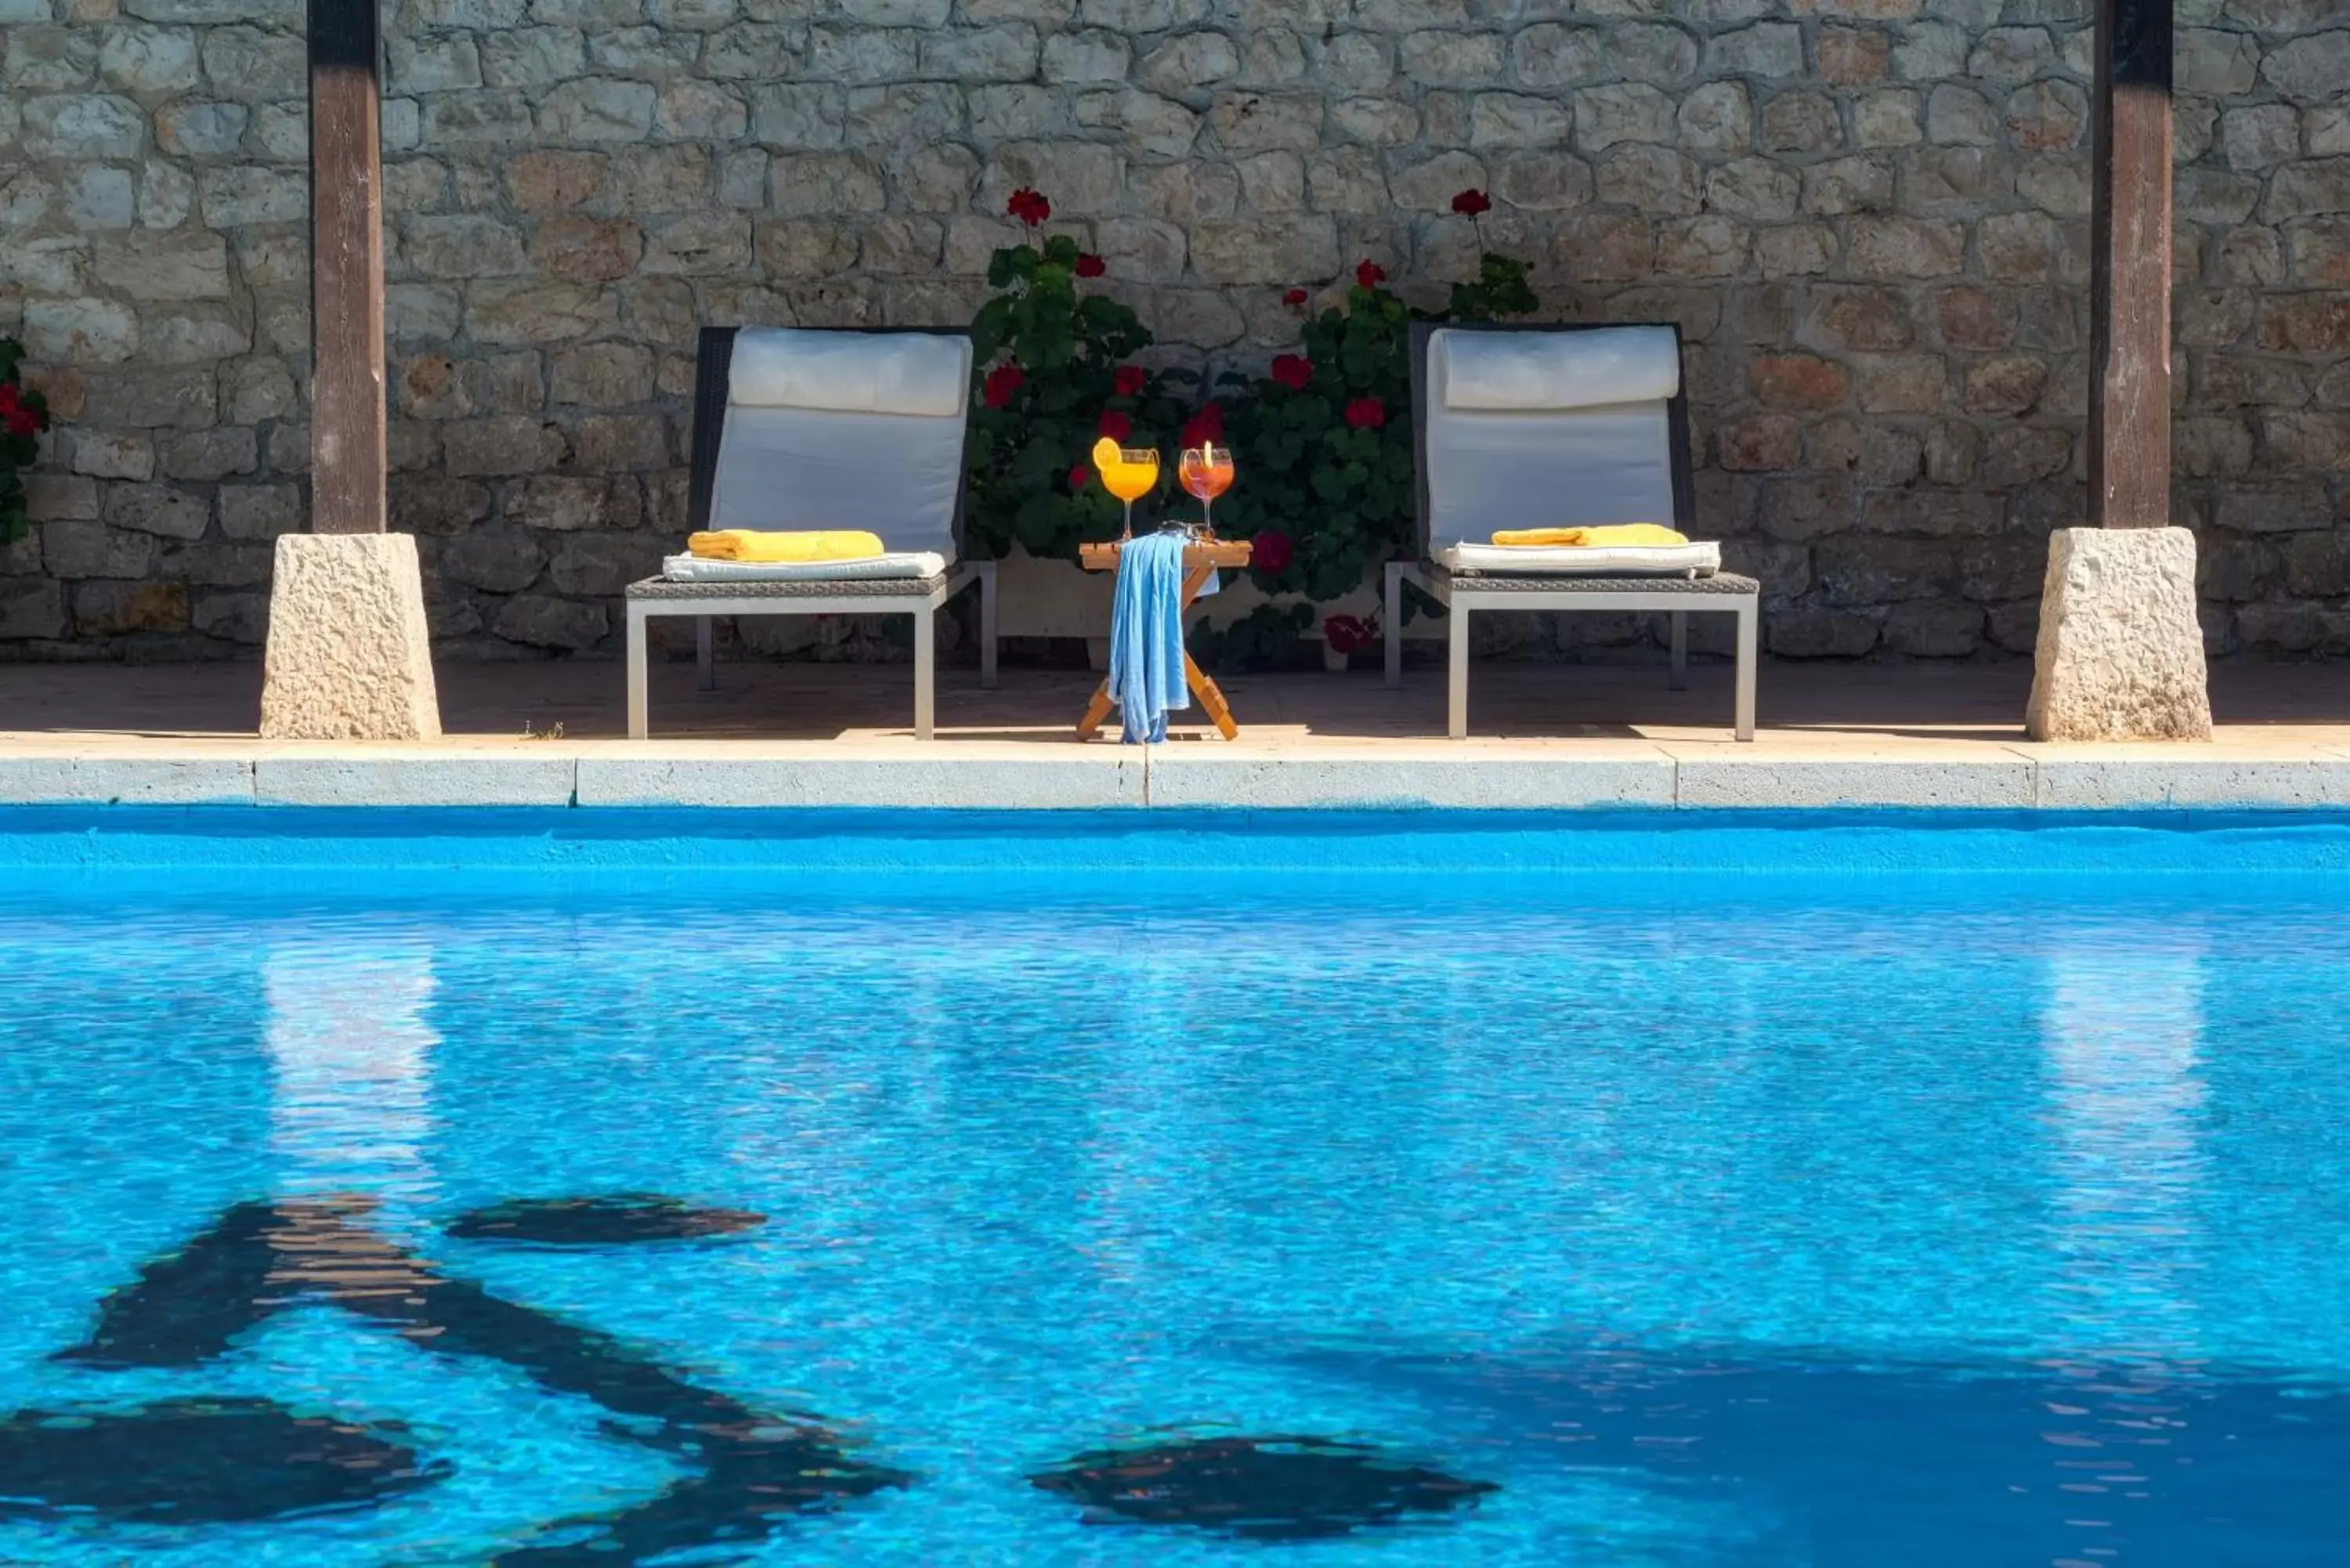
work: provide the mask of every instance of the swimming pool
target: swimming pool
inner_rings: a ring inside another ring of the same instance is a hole
[[[561,847],[507,819],[247,814],[0,820],[0,1208],[12,1306],[0,1343],[0,1562],[185,1565],[619,1563],[1790,1564],[2339,1564],[2350,1529],[2350,1068],[2341,1007],[2350,949],[2338,821],[2010,826],[1947,818],[1743,825],[1204,822],[1107,853],[1083,820],[726,836],[693,820],[599,819]],[[1418,867],[1506,831],[1495,872],[1448,877]]]

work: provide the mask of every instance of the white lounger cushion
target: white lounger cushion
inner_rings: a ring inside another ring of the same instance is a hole
[[[1463,544],[1446,546],[1437,553],[1438,563],[1455,573],[1508,575],[1636,574],[1659,576],[1687,574],[1711,576],[1721,568],[1720,545],[1710,542],[1693,542],[1680,545],[1526,547]]]
[[[814,581],[925,579],[942,574],[950,564],[947,556],[935,553],[891,553],[856,560],[802,563],[760,563],[707,559],[687,555],[671,556],[664,559],[663,577],[677,582]]]
[[[884,334],[746,328],[736,333],[730,368],[729,401],[734,405],[955,419],[964,412],[969,393],[972,345],[967,337],[918,333]]]
[[[1430,348],[1439,366],[1443,404],[1448,410],[1488,412],[1555,410],[1667,400],[1679,390],[1680,369],[1675,336],[1668,327],[1629,327],[1565,332],[1439,332]]]
[[[866,530],[878,535],[890,552],[956,557],[953,525],[963,481],[971,345],[967,339],[926,334],[868,334],[745,329],[736,335],[708,529]],[[835,403],[903,400],[911,411],[805,406],[816,398]],[[826,390],[825,379],[838,378],[838,389]]]
[[[1503,411],[1453,407],[1452,369],[1467,341],[1511,343],[1522,339],[1574,340],[1620,336],[1614,330],[1565,333],[1475,333],[1442,329],[1430,336],[1425,444],[1430,496],[1429,539],[1432,556],[1455,545],[1488,545],[1494,532],[1527,528],[1653,523],[1673,525],[1676,519],[1669,397],[1544,410]],[[1669,355],[1674,336],[1669,327],[1619,329],[1662,346]],[[1659,379],[1648,364],[1645,380],[1628,389],[1654,392]],[[1624,364],[1619,349],[1594,355],[1593,363]]]

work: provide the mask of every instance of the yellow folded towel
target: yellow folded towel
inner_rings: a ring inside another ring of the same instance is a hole
[[[1491,537],[1496,546],[1539,547],[1625,545],[1658,546],[1687,545],[1686,535],[1660,524],[1643,523],[1625,524],[1582,527],[1556,527],[1496,532]]]
[[[861,559],[884,554],[884,545],[877,535],[860,531],[823,531],[775,532],[745,530],[692,533],[688,541],[689,553],[699,558],[745,562],[797,564]]]

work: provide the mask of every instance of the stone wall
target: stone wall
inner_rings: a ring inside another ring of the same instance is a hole
[[[684,396],[697,323],[932,323],[967,318],[1011,189],[1043,188],[1177,353],[1246,363],[1290,340],[1283,289],[1337,279],[1367,254],[1431,300],[1476,249],[1449,199],[1469,185],[1493,192],[1489,236],[1539,261],[1539,284],[1561,317],[1678,319],[1688,331],[1709,523],[1772,587],[1769,643],[1783,656],[2026,651],[2048,530],[2084,516],[2088,0],[400,0],[389,16],[385,142],[396,523],[422,535],[437,634],[458,655],[611,649],[617,593],[681,528]],[[38,536],[0,553],[0,649],[26,656],[233,652],[262,636],[269,539],[302,519],[307,410],[306,137],[300,0],[0,0],[0,330],[23,336],[67,424],[38,488]],[[2208,618],[2216,649],[2350,651],[2350,18],[2342,0],[2178,0],[2178,514],[2202,531]]]

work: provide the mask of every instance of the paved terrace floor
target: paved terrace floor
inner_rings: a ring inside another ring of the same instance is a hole
[[[1070,732],[1095,679],[1076,670],[1005,668],[1001,691],[981,691],[968,669],[941,672],[938,739],[912,740],[908,668],[729,662],[714,692],[698,691],[691,663],[660,664],[653,672],[653,741],[624,740],[621,666],[608,661],[444,666],[438,671],[447,738],[424,746],[261,742],[255,736],[259,666],[0,666],[0,802],[234,800],[324,804],[1087,806],[1122,805],[1787,806],[1866,805],[2084,808],[2178,805],[2350,806],[2350,667],[2220,665],[2212,674],[2219,736],[2211,745],[2032,745],[2022,734],[2028,666],[1765,666],[1758,740],[1742,746],[1729,738],[1730,670],[1700,665],[1684,693],[1668,691],[1663,670],[1486,664],[1474,672],[1471,740],[1442,739],[1442,671],[1419,668],[1393,692],[1373,670],[1232,677],[1223,682],[1243,732],[1233,743],[1194,726],[1161,749],[1076,742]]]

